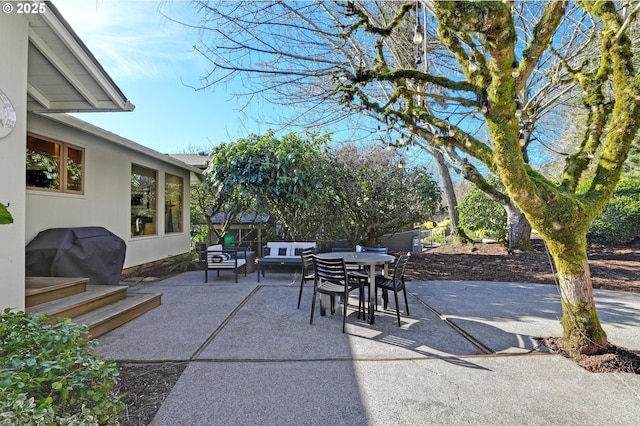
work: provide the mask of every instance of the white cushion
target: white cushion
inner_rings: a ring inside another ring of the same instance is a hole
[[[291,243],[283,242],[268,242],[267,245],[269,249],[269,256],[279,257],[286,256],[291,256]],[[281,255],[281,249],[284,249],[284,253]]]
[[[295,257],[299,256],[299,253],[296,253],[296,249],[301,249],[309,247],[316,247],[315,242],[267,242],[267,246],[269,249],[269,254],[264,257]],[[284,254],[280,254],[280,249],[285,249]]]
[[[294,242],[290,244],[292,244],[291,251],[291,256],[300,256],[300,251],[305,248],[315,248],[316,246],[315,242]],[[298,253],[295,252],[298,251]]]
[[[211,263],[208,263],[208,268],[211,269],[234,269],[236,266],[235,259],[232,259],[221,262]],[[237,259],[237,264],[238,268],[246,264],[246,260],[244,259]]]
[[[223,246],[220,244],[216,245],[213,245],[208,247],[207,250],[217,251],[221,251],[223,250]]]

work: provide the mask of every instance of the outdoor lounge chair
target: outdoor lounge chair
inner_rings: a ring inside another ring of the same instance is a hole
[[[223,248],[222,245],[215,245],[207,248],[205,260],[205,283],[208,283],[208,272],[211,270],[216,270],[218,278],[220,274],[220,270],[232,270],[235,275],[235,282],[238,283],[238,272],[239,268],[244,267],[244,275],[247,276],[247,270],[246,266],[247,258],[247,248],[227,249]]]

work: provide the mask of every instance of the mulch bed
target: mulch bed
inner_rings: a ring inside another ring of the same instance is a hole
[[[149,425],[162,404],[186,367],[186,363],[138,364],[123,363],[118,365],[120,373],[119,382],[115,389],[116,393],[120,394],[127,407],[125,418],[119,423],[123,426],[130,426]]]
[[[555,284],[554,273],[542,239],[533,239],[533,251],[517,252],[510,256],[505,247],[499,244],[476,244],[443,246],[411,256],[406,275],[407,280],[460,280],[514,282],[523,282],[547,284]],[[640,292],[640,240],[627,247],[612,247],[594,246],[589,249],[588,255],[593,284],[593,288],[633,292]]]

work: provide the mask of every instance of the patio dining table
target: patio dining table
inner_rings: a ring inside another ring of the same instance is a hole
[[[320,258],[325,259],[338,259],[342,258],[347,265],[369,266],[369,293],[368,322],[372,325],[375,321],[374,310],[376,294],[376,286],[375,282],[376,270],[376,266],[384,266],[384,275],[388,276],[388,265],[396,259],[393,255],[364,252],[332,252],[330,253],[323,253],[316,255]]]

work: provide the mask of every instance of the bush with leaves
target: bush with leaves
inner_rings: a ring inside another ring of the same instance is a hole
[[[0,425],[116,425],[124,413],[124,405],[113,391],[119,373],[115,362],[105,360],[94,353],[94,341],[85,343],[88,331],[87,327],[74,324],[68,319],[55,320],[45,315],[34,316],[21,312],[14,313],[7,309],[0,316]]]
[[[190,251],[190,252],[170,257],[170,264],[168,268],[168,272],[185,272],[197,269],[200,267],[196,260],[197,258],[197,253],[194,251]]]
[[[13,223],[13,219],[10,213],[4,204],[0,203],[0,224],[9,224]]]
[[[323,212],[320,208],[326,195],[320,184],[323,180],[327,161],[326,147],[331,135],[310,133],[303,135],[289,133],[278,137],[271,129],[263,135],[251,134],[232,143],[218,145],[213,153],[206,174],[209,183],[221,183],[220,190],[229,191],[236,185],[245,199],[257,199],[259,205],[267,206],[269,213],[280,220],[285,232],[285,239],[302,241],[314,238],[319,227]]]
[[[504,207],[498,202],[493,200],[484,192],[474,185],[471,186],[462,203],[458,205],[459,219],[459,225],[471,236],[478,239],[487,238],[493,238],[502,243],[506,243],[508,235],[507,214]],[[487,180],[496,185],[501,185],[496,177],[490,177]]]
[[[608,245],[625,244],[631,242],[636,238],[640,238],[640,180],[632,178],[626,178],[620,180],[611,199],[602,213],[593,221],[587,234],[588,241],[592,243],[596,243]]]
[[[336,228],[337,238],[345,237],[351,246],[359,244],[369,246],[378,245],[383,235],[412,229],[415,224],[431,219],[440,206],[441,195],[439,187],[428,170],[423,167],[406,167],[398,150],[389,150],[376,146],[363,149],[353,144],[344,144],[332,150],[324,179],[326,192],[332,195],[326,199],[329,207],[324,217],[325,229]]]
[[[421,227],[422,230],[430,231],[429,236],[425,242],[429,243],[442,244],[448,244],[453,242],[451,235],[450,218],[446,217],[445,219],[439,222],[430,221],[422,224]]]

